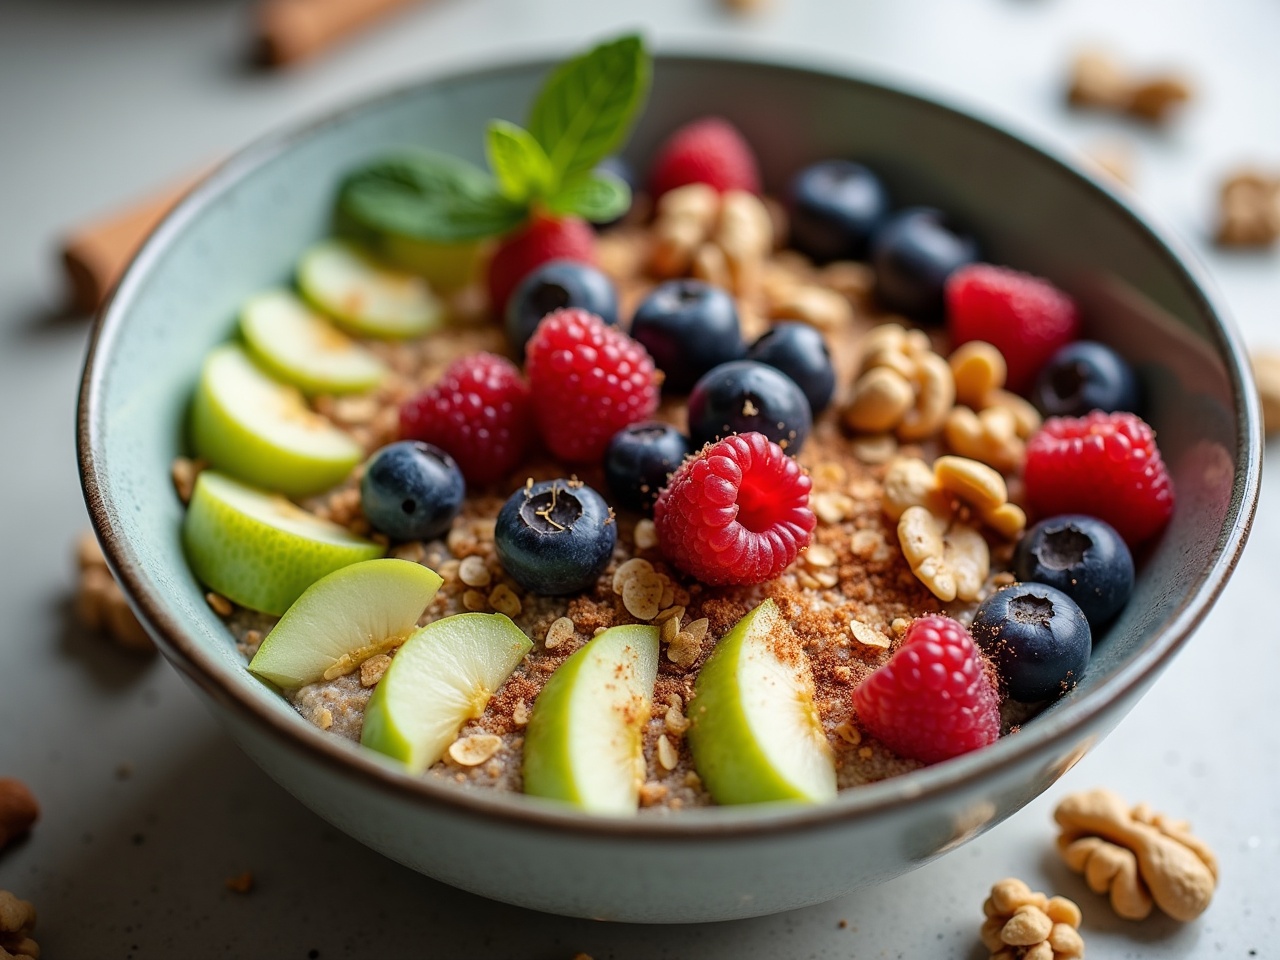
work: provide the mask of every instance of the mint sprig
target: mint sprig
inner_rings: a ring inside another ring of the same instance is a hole
[[[492,175],[461,159],[440,153],[421,151],[380,159],[350,174],[339,189],[339,220],[361,231],[402,236],[437,243],[459,243],[509,232],[526,220],[536,208],[561,216],[576,215],[594,222],[611,222],[630,206],[630,188],[617,177],[594,168],[623,144],[646,96],[651,76],[651,60],[640,35],[629,35],[605,43],[554,68],[535,99],[526,129],[506,120],[491,120],[486,132],[486,154]]]

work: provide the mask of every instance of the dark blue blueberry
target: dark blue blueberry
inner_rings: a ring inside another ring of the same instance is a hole
[[[621,156],[611,156],[600,162],[596,167],[596,171],[613,175],[624,181],[630,189],[633,197],[637,191],[637,180],[635,171],[631,164]],[[626,215],[625,213],[613,220],[596,224],[597,227],[608,227],[618,222]]]
[[[367,462],[360,487],[362,512],[375,529],[396,541],[428,540],[444,535],[462,506],[465,490],[464,476],[451,456],[436,446],[420,441],[400,441],[381,448]]]
[[[668,423],[645,422],[628,426],[613,436],[606,451],[604,465],[606,481],[617,502],[628,509],[648,513],[670,474],[675,470],[690,451],[689,439]]]
[[[1013,700],[1028,703],[1054,699],[1076,685],[1087,667],[1091,652],[1091,630],[1085,615],[1071,598],[1056,588],[1041,583],[1020,583],[1001,589],[983,601],[976,611],[971,631],[977,645],[987,654]]]
[[[1014,572],[1019,580],[1048,584],[1068,595],[1080,608],[1093,628],[1101,627],[1123,608],[1134,588],[1135,570],[1131,554],[1123,539],[1113,527],[1099,519],[1083,515],[1063,515],[1041,521],[1027,531],[1019,543],[1014,556]]]
[[[593,266],[572,260],[552,260],[540,266],[524,278],[508,301],[505,320],[506,335],[514,350],[522,357],[527,342],[542,319],[549,313],[562,308],[581,308],[597,315],[608,325],[616,325],[618,317],[617,293],[613,283],[603,272]]]
[[[556,479],[521,488],[507,500],[497,517],[495,535],[496,551],[505,570],[526,590],[539,595],[559,595],[577,592],[591,587],[609,562],[616,542],[617,524],[608,505],[596,491],[576,480]]]
[[[943,316],[945,284],[950,274],[960,267],[975,261],[978,253],[976,242],[969,236],[960,232],[937,209],[918,207],[903,210],[884,223],[873,238],[871,259],[876,281],[876,295],[884,305],[920,322],[940,322]]]
[[[1124,411],[1137,412],[1140,404],[1140,390],[1138,381],[1130,365],[1116,352],[1103,344],[1091,341],[1077,341],[1059,349],[1041,371],[1030,396],[1033,403],[1044,416],[1082,416],[1096,409],[1106,412]]]
[[[743,360],[724,364],[712,369],[698,381],[690,395],[687,408],[691,442],[695,448],[735,433],[759,432],[780,445],[792,457],[799,452],[811,428],[812,417],[807,398],[793,380],[773,367],[751,360]]]
[[[687,393],[702,375],[717,365],[744,357],[747,350],[742,338],[736,305],[732,296],[724,290],[696,280],[675,280],[658,285],[638,307],[631,322],[630,335],[648,350],[658,368],[665,373],[664,390],[669,393]]]
[[[866,167],[850,161],[837,159],[816,163],[802,170],[791,183],[790,241],[792,245],[819,263],[845,259],[865,259],[871,236],[889,212],[889,197],[879,177]]]
[[[792,379],[806,396],[813,416],[820,414],[829,404],[835,389],[835,375],[825,339],[815,328],[800,322],[789,321],[776,324],[750,347],[746,358],[775,367]]]

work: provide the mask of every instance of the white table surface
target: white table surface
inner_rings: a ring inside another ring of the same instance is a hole
[[[0,9],[0,592],[0,773],[28,781],[43,804],[43,818],[30,840],[0,856],[0,885],[36,902],[39,937],[48,958],[352,957],[605,958],[980,958],[976,934],[987,886],[1007,874],[1076,899],[1085,907],[1090,958],[1279,956],[1280,728],[1273,716],[1277,630],[1262,597],[1273,597],[1280,516],[1280,479],[1269,477],[1251,543],[1230,586],[1194,640],[1118,730],[1042,799],[974,843],[904,878],[832,903],[774,918],[696,927],[648,928],[559,919],[490,903],[422,878],[351,841],[310,813],[243,757],[163,661],[133,659],[79,630],[69,612],[72,541],[87,524],[74,468],[73,406],[87,323],[63,309],[53,249],[65,227],[195,169],[263,132],[400,80],[531,47],[575,44],[640,23],[657,43],[698,42],[712,48],[808,50],[966,102],[1071,148],[1118,136],[1134,145],[1138,194],[1205,257],[1250,344],[1280,346],[1280,261],[1276,254],[1218,254],[1204,240],[1218,173],[1243,158],[1280,167],[1280,4],[1270,0],[778,0],[764,16],[734,19],[711,0],[438,0],[308,66],[268,75],[243,66],[246,5],[204,0],[3,0]],[[1100,784],[1190,819],[1222,857],[1222,881],[1213,907],[1195,924],[1119,922],[1052,854],[1051,808],[1065,792]],[[1142,63],[1183,65],[1197,78],[1197,102],[1175,126],[1156,133],[1062,109],[1060,75],[1072,49],[1099,41]],[[229,893],[223,880],[248,869],[258,878],[251,896]]]

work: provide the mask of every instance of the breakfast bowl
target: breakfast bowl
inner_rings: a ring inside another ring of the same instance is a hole
[[[733,121],[757,149],[766,188],[780,194],[794,171],[822,157],[854,157],[879,171],[895,199],[940,207],[972,228],[990,260],[1051,278],[1079,303],[1088,335],[1113,347],[1135,367],[1179,499],[1168,528],[1140,552],[1137,582],[1127,607],[1095,641],[1088,669],[1075,687],[1012,734],[970,754],[844,791],[823,804],[762,803],[671,811],[661,816],[592,816],[555,802],[410,775],[400,764],[321,731],[251,672],[183,554],[183,506],[170,478],[171,462],[189,449],[187,408],[207,353],[231,334],[239,306],[256,291],[287,281],[299,251],[328,234],[334,191],[350,170],[378,154],[415,144],[478,160],[486,119],[521,116],[552,62],[536,59],[432,80],[358,104],[312,125],[260,141],[218,168],[177,207],[141,250],[96,325],[85,366],[79,410],[79,457],[86,502],[109,562],[139,618],[169,661],[210,706],[236,742],[284,788],[345,833],[416,871],[486,897],[558,914],[633,922],[682,923],[758,916],[818,903],[903,873],[954,849],[1015,812],[1047,789],[1120,721],[1189,637],[1217,598],[1242,550],[1256,504],[1260,467],[1260,418],[1241,344],[1190,257],[1111,188],[1026,140],[929,99],[833,71],[716,56],[656,56],[652,92],[625,153],[638,164],[675,126],[713,114]]]

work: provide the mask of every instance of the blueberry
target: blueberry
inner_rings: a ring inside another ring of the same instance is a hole
[[[626,183],[634,198],[638,183],[634,169],[630,163],[621,156],[611,156],[601,161],[596,167],[597,172],[614,175]],[[597,227],[606,227],[615,224],[625,217],[625,213],[613,220],[596,224]]]
[[[1092,628],[1096,629],[1107,622],[1123,608],[1133,590],[1135,574],[1134,563],[1126,543],[1113,527],[1099,519],[1083,515],[1063,515],[1041,521],[1027,531],[1017,546],[1014,558],[1014,572],[1019,580],[1048,584],[1068,595],[1082,610]]]
[[[429,540],[445,534],[462,505],[465,491],[464,476],[451,456],[436,446],[420,441],[400,441],[380,448],[367,463],[360,487],[362,509],[369,523],[377,530],[396,541]]]
[[[799,321],[780,322],[754,342],[748,351],[747,358],[776,368],[792,379],[807,397],[813,417],[819,415],[829,404],[835,388],[835,376],[829,352],[822,334],[812,327]]]
[[[658,422],[643,422],[626,427],[613,436],[606,451],[604,465],[606,479],[610,490],[619,504],[635,511],[650,513],[661,488],[665,486],[670,475],[690,451],[690,441],[672,425]]]
[[[664,390],[673,393],[687,393],[702,375],[717,365],[744,357],[747,350],[741,335],[737,310],[733,297],[724,290],[696,280],[675,280],[658,285],[638,307],[632,320],[629,334],[646,348],[665,375]]]
[[[802,170],[791,183],[790,234],[792,245],[819,263],[845,259],[865,259],[871,235],[889,213],[889,197],[879,177],[866,167],[850,161],[837,159],[816,163]]]
[[[608,325],[616,325],[618,317],[617,293],[612,281],[599,269],[584,263],[568,260],[553,260],[542,265],[524,278],[508,301],[505,320],[505,329],[510,345],[522,356],[527,342],[542,319],[549,313],[562,308],[582,308],[598,316]]]
[[[1088,665],[1092,644],[1090,626],[1082,611],[1070,597],[1054,587],[1038,583],[1020,583],[1001,589],[983,601],[976,611],[971,631],[978,646],[987,654],[1004,683],[1011,699],[1021,702],[1034,702],[1053,699],[1075,686]]]
[[[795,382],[773,367],[751,360],[743,360],[724,364],[714,368],[698,381],[689,397],[688,416],[691,440],[695,448],[735,433],[759,432],[780,445],[789,454],[794,456],[799,452],[810,430],[812,417],[807,399]]]
[[[576,480],[556,479],[521,488],[508,499],[498,514],[495,533],[495,547],[504,569],[526,590],[539,595],[559,595],[577,592],[592,586],[609,562],[616,542],[617,524],[606,502],[596,491]]]
[[[1106,412],[1127,411],[1136,413],[1140,403],[1140,387],[1132,368],[1118,353],[1103,344],[1091,341],[1077,341],[1058,350],[1040,372],[1031,394],[1032,403],[1046,416],[1082,416],[1096,409]]]
[[[871,262],[875,273],[877,295],[884,305],[921,322],[939,322],[943,316],[945,283],[953,271],[976,260],[978,251],[974,238],[957,231],[941,212],[933,208],[917,207],[901,211],[886,222],[877,232],[872,242]]]

